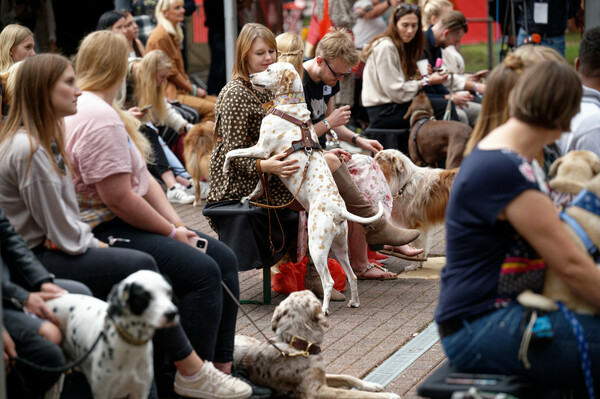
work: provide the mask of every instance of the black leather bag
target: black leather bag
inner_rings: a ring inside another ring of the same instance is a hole
[[[298,226],[298,212],[286,208],[268,211],[267,209],[253,205],[248,201],[242,203],[238,200],[226,200],[217,202],[207,203],[203,209],[203,215],[209,218],[219,236],[219,240],[223,242],[233,250],[238,259],[239,271],[243,271],[271,266],[282,258],[290,245],[296,241]],[[270,212],[271,229],[269,234],[269,213]]]

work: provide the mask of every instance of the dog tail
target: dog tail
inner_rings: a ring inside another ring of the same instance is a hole
[[[380,218],[383,214],[383,204],[380,200],[378,207],[378,211],[376,215],[367,218],[358,216],[351,213],[345,209],[342,210],[342,216],[346,219],[350,221],[356,222],[360,224],[369,224],[374,222]]]

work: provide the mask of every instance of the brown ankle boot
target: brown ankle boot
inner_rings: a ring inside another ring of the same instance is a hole
[[[321,280],[312,260],[309,256],[306,268],[305,280],[304,282],[305,288],[313,292],[319,299],[323,299],[323,290]],[[342,302],[346,300],[346,298],[344,294],[332,288],[330,299],[332,301]]]
[[[420,234],[418,230],[399,228],[387,222],[383,216],[381,218],[372,223],[367,225],[362,225],[365,229],[365,237],[370,249],[375,251],[383,249],[384,245],[400,246],[411,242],[417,238]],[[377,213],[365,196],[356,185],[345,163],[342,163],[340,167],[333,173],[334,180],[349,212],[360,217],[370,217],[376,215]]]

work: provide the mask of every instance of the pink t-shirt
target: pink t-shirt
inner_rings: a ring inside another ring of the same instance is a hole
[[[121,173],[130,173],[131,186],[134,192],[142,196],[147,193],[148,187],[147,167],[144,158],[129,136],[122,121],[117,113],[111,106],[98,96],[90,92],[83,92],[78,101],[76,114],[65,118],[66,144],[66,151],[74,172],[73,181],[77,195],[99,199],[99,195],[95,184],[110,176]]]

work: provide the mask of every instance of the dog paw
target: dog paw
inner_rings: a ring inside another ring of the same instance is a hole
[[[348,307],[358,308],[360,305],[360,303],[358,301],[350,300],[348,304]]]
[[[387,398],[390,399],[401,399],[401,397],[399,395],[391,393],[388,393],[388,394]]]
[[[369,382],[363,381],[363,385],[361,388],[361,390],[371,392],[379,392],[383,391],[384,388],[380,384],[372,382]]]

